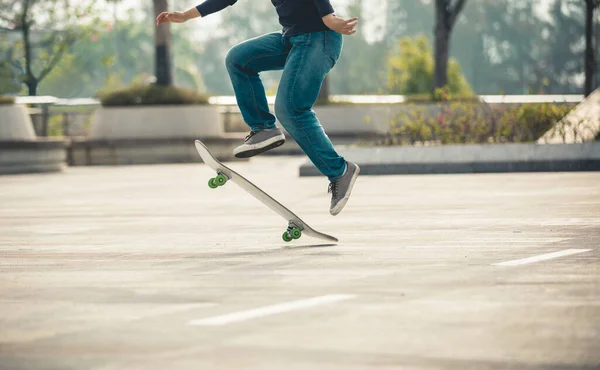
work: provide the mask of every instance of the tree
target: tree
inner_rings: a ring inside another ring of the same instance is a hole
[[[467,0],[435,0],[435,7],[436,12],[435,19],[436,23],[435,28],[435,58],[434,89],[446,87],[448,79],[448,65],[450,45],[450,36],[457,19]]]
[[[66,52],[82,35],[83,27],[77,27],[78,20],[84,18],[86,14],[90,12],[94,2],[90,1],[86,6],[74,6],[70,0],[7,0],[0,7],[0,22],[9,29],[20,33],[22,39],[14,45],[13,54],[19,54],[13,64],[24,71],[20,81],[27,86],[29,95],[36,95],[40,83],[57,65]]]
[[[13,56],[14,48],[10,47],[10,36],[15,32],[9,32],[11,31],[0,27],[0,94],[13,94],[21,91],[21,83],[19,77],[19,70],[17,66],[13,64]]]
[[[557,24],[564,26],[565,22],[546,24],[536,15],[534,3],[515,0],[499,0],[485,5],[483,16],[483,23],[485,27],[482,31],[484,38],[483,46],[485,51],[485,57],[489,63],[489,73],[493,79],[489,85],[495,85],[496,92],[505,93],[525,94],[531,91],[538,91],[549,84],[544,79],[548,76],[553,62],[549,55],[551,51],[560,49],[559,53],[565,53],[564,48],[568,48],[568,43],[559,46],[541,35],[555,31]],[[564,41],[569,35],[567,29],[558,29],[563,33],[556,36]]]
[[[594,88],[594,76],[596,63],[595,60],[595,55],[593,43],[593,38],[594,26],[593,22],[595,9],[600,5],[600,0],[585,0],[586,4],[585,41],[586,45],[585,58],[585,82],[584,93],[586,97],[591,94]]]
[[[171,39],[170,22],[167,22],[155,28],[155,65],[156,85],[169,86],[173,84],[172,71],[172,59],[170,53]],[[154,11],[156,16],[163,12],[168,11],[168,0],[153,0]]]
[[[422,35],[413,38],[409,37],[405,37],[399,40],[398,44],[399,48],[399,53],[390,57],[388,63],[388,92],[392,94],[410,95],[421,94],[426,94],[430,92],[434,76],[434,60],[429,41],[426,36]],[[468,96],[473,92],[462,74],[458,63],[454,59],[450,59],[448,70],[448,82],[445,86],[451,95]]]
[[[428,32],[434,27],[434,9],[430,6],[429,1],[426,3],[422,0],[413,0],[409,1],[403,0],[387,0],[387,5],[385,33],[385,40],[389,46],[394,45],[399,38],[406,36],[413,36]]]

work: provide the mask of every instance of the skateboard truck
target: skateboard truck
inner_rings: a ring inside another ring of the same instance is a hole
[[[218,175],[214,178],[209,179],[209,180],[208,184],[210,188],[215,189],[220,186],[222,186],[226,184],[230,179],[230,177],[223,173],[219,171],[216,171]]]
[[[285,242],[289,242],[293,240],[294,239],[298,239],[302,236],[302,232],[304,229],[303,227],[298,225],[292,221],[289,221],[289,224],[287,230],[283,233],[282,237]]]

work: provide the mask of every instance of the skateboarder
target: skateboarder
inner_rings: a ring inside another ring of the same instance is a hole
[[[244,158],[255,156],[285,143],[285,135],[275,124],[277,118],[314,164],[330,181],[328,192],[332,194],[330,209],[332,215],[339,214],[347,202],[360,170],[358,166],[338,154],[323,129],[312,108],[317,98],[326,75],[335,65],[341,54],[344,35],[354,35],[358,18],[344,19],[336,17],[329,0],[271,0],[277,11],[282,30],[245,41],[230,49],[225,62],[243,118],[251,129],[243,144],[234,150],[235,157]],[[181,23],[197,17],[205,17],[235,4],[238,0],[206,0],[199,5],[184,12],[163,12],[157,16],[157,26],[167,22]],[[275,116],[270,112],[264,88],[259,73],[267,70],[283,70],[275,106]]]

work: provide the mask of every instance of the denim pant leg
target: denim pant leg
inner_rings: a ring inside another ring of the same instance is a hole
[[[332,69],[340,55],[342,47],[342,35],[332,31],[326,31],[303,34],[289,38],[291,49],[282,77],[278,91],[275,106],[276,115],[280,122],[286,130],[294,139],[320,172],[326,176],[333,182],[343,175],[346,167],[346,160],[336,152],[331,141],[325,132],[312,108],[317,98],[326,75]]]
[[[253,38],[241,43],[230,49],[226,58],[226,65],[243,119],[253,131],[259,131],[265,129],[275,128],[276,117],[270,112],[264,87],[258,72],[270,70],[280,70],[284,68],[289,49],[280,31]]]

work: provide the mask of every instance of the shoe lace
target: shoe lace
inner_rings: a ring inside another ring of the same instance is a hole
[[[328,189],[328,193],[332,193],[334,198],[337,198],[338,194],[338,183],[337,181],[335,182],[331,182],[329,185]]]
[[[250,131],[250,133],[245,137],[244,141],[246,142],[251,138],[258,132],[254,131]]]

